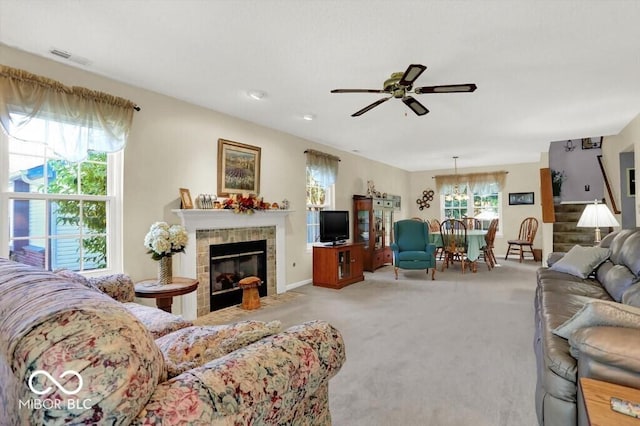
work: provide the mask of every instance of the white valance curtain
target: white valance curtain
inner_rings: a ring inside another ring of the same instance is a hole
[[[309,149],[308,148],[305,152],[307,156],[307,167],[312,177],[320,187],[327,188],[335,183],[337,176],[340,158],[336,156],[318,151]]]
[[[19,140],[46,142],[56,154],[69,161],[76,162],[86,159],[88,150],[103,152],[115,152],[124,148],[133,119],[133,112],[136,105],[131,101],[104,93],[80,87],[68,87],[57,81],[32,74],[26,71],[0,65],[0,124],[5,132],[13,138]]]
[[[435,176],[436,182],[436,191],[441,194],[454,192],[454,187],[457,186],[462,190],[466,187],[470,193],[488,194],[502,191],[504,187],[507,171],[497,171],[495,172],[461,174],[441,175]]]

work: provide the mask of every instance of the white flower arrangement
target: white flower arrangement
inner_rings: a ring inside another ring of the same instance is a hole
[[[183,252],[188,240],[188,235],[184,227],[180,225],[169,225],[165,222],[155,222],[150,228],[144,239],[144,244],[153,260],[159,260],[163,257],[171,257],[174,253]]]

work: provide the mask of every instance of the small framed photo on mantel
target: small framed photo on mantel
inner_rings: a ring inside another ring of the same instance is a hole
[[[181,209],[194,209],[193,204],[189,189],[184,188],[180,188]]]

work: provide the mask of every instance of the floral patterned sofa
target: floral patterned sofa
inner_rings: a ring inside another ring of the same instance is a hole
[[[230,425],[263,424],[327,425],[331,423],[328,401],[328,380],[338,372],[345,360],[344,342],[339,332],[325,321],[312,321],[279,332],[279,322],[246,321],[222,326],[195,326],[179,324],[176,330],[166,333],[158,327],[154,335],[134,313],[136,307],[116,301],[103,290],[124,300],[130,299],[127,278],[122,276],[109,283],[82,282],[71,274],[54,274],[0,258],[0,416],[1,425],[110,424],[185,424]],[[153,311],[146,310],[148,318]]]

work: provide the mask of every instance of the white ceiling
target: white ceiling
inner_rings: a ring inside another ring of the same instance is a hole
[[[640,1],[594,0],[403,1],[347,0],[216,0],[130,0],[0,0],[0,43],[57,60],[48,51],[55,47],[91,62],[85,66],[66,60],[71,65],[279,130],[410,171],[452,168],[452,156],[459,155],[458,168],[538,161],[551,141],[616,134],[640,112]],[[392,72],[404,71],[411,62],[428,66],[414,85],[419,86],[476,82],[478,89],[473,93],[414,95],[432,112],[419,118],[398,99],[392,99],[356,119],[349,116],[382,96],[377,94],[330,94],[333,88],[379,88]],[[251,100],[246,93],[253,88],[267,93],[262,101]],[[315,121],[302,120],[303,114],[315,114]]]

